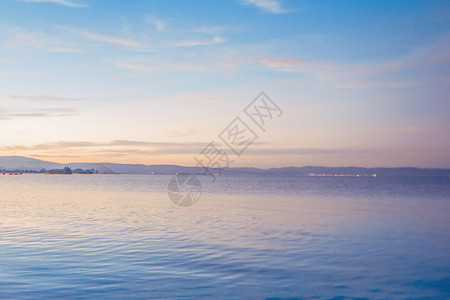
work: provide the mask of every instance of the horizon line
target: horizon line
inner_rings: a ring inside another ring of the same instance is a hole
[[[235,169],[250,168],[262,170],[280,169],[293,168],[305,168],[309,167],[320,168],[352,168],[375,169],[404,169],[409,168],[426,170],[424,169],[443,170],[450,170],[450,166],[448,167],[430,167],[408,166],[374,166],[369,167],[353,165],[347,166],[342,165],[338,166],[312,165],[304,165],[300,166],[290,165],[291,166],[279,167],[275,167],[264,168],[253,166],[241,166],[235,167],[219,168],[222,169]],[[41,159],[30,156],[24,156],[10,155],[6,156],[0,155],[0,158],[23,158],[36,160],[41,161],[46,163],[50,163],[62,165],[81,164],[114,164],[119,165],[152,166],[173,166],[191,168],[203,168],[200,166],[194,166],[168,163],[158,164],[131,163],[127,163],[101,162],[70,162],[62,163],[51,161]],[[220,169],[218,168],[209,168],[212,169]]]

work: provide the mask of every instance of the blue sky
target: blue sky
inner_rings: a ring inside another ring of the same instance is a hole
[[[192,157],[212,140],[219,141],[217,136],[261,91],[265,91],[285,112],[281,118],[276,120],[242,156],[236,159],[235,166],[281,167],[294,165],[450,167],[449,75],[450,49],[450,5],[448,1],[298,1],[290,0],[151,1],[53,0],[1,0],[0,8],[0,155],[22,155],[62,162],[71,161],[194,164]]]

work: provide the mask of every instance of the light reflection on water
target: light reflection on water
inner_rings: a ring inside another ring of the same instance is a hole
[[[26,175],[22,176],[0,176],[0,298],[174,298],[224,297],[233,298],[332,298],[336,296],[372,298],[450,297],[450,182],[444,178],[425,179],[403,178],[220,178],[215,184],[201,177],[204,192],[199,202],[191,208],[180,209],[171,205],[166,192],[170,176],[119,175],[67,176]]]

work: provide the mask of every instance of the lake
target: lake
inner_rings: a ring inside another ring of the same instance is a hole
[[[357,298],[361,299],[450,298],[450,182],[448,178],[438,178],[268,177],[220,177],[216,182],[199,175],[203,190],[200,200],[190,208],[175,207],[168,198],[167,186],[172,176],[154,175],[25,175],[20,176],[0,176],[0,298],[13,299],[60,298],[91,298],[120,299],[157,298],[324,299]]]

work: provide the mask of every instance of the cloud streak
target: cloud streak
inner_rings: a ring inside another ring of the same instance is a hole
[[[153,17],[147,16],[145,20],[148,23],[153,24],[158,31],[164,31],[165,29],[165,22],[159,19]]]
[[[280,4],[279,1],[275,0],[243,0],[244,5],[252,5],[257,7],[264,11],[276,14],[281,14],[286,13],[289,11],[283,9]]]
[[[206,67],[201,65],[190,64],[174,62],[165,62],[167,63],[162,62],[146,64],[141,64],[121,62],[115,62],[116,67],[127,69],[133,71],[139,71],[150,72],[166,70],[179,70],[186,71],[201,72],[207,69]]]
[[[172,44],[172,46],[179,47],[187,47],[204,46],[209,45],[220,44],[225,42],[225,39],[224,39],[219,36],[215,36],[215,37],[209,40],[189,40],[176,42]]]
[[[337,87],[342,88],[376,88],[381,87],[398,88],[402,88],[416,86],[420,84],[420,83],[409,81],[411,82],[403,82],[399,81],[397,82],[393,81],[387,82],[383,82],[379,81],[381,82],[353,82],[342,84],[338,84]]]
[[[12,100],[16,100],[35,101],[40,101],[38,102],[45,101],[69,101],[67,102],[80,101],[84,99],[77,98],[73,98],[59,97],[47,95],[28,96],[20,95],[7,95],[2,97],[5,98]]]
[[[450,49],[449,36],[447,35],[442,38],[437,39],[433,42],[429,44],[417,47],[411,51],[395,58],[379,63],[372,63],[360,65],[348,65],[343,67],[339,73],[329,74],[324,75],[339,81],[336,86],[340,88],[373,88],[377,87],[400,88],[438,84],[447,84],[445,81],[446,71],[445,66],[450,63]]]
[[[124,154],[145,154],[149,155],[162,154],[191,154],[198,153],[206,145],[202,143],[156,142],[125,140],[115,140],[110,142],[71,141],[62,141],[45,143],[30,145],[17,145],[0,147],[0,151],[19,151],[49,153],[55,152],[60,153],[69,153],[72,151],[76,151],[76,153],[85,152],[101,154],[121,153]]]
[[[3,146],[0,150],[31,151],[39,150],[60,151],[69,151],[74,150],[78,151],[82,148],[89,149],[95,149],[95,151],[114,153],[123,153],[132,152],[132,154],[138,153],[143,154],[195,154],[202,150],[206,145],[205,143],[193,142],[188,143],[176,142],[157,142],[126,140],[114,140],[109,142],[73,141],[63,141],[44,143],[32,145],[25,145]],[[358,149],[344,148],[340,149],[334,148],[269,148],[262,144],[255,144],[253,148],[246,151],[247,155],[279,155],[283,156],[300,155],[345,155],[366,154],[383,153],[387,151],[386,149]],[[188,132],[188,135],[195,134],[195,132]],[[217,144],[218,147],[222,147],[225,145]]]
[[[16,111],[0,110],[0,120],[10,120],[16,118],[39,118],[56,117],[60,117],[75,116],[80,114],[72,109],[62,109],[56,108],[54,109],[31,110]]]
[[[83,36],[87,39],[95,41],[99,41],[101,42],[113,44],[126,47],[128,48],[141,49],[145,49],[149,48],[149,46],[145,44],[131,39],[118,37],[103,35],[98,34],[90,32],[83,32]]]
[[[61,38],[38,32],[25,32],[19,29],[15,29],[5,35],[5,45],[12,47],[34,48],[40,50],[52,52],[57,53],[84,53],[83,50],[74,47],[73,42],[61,39]]]

